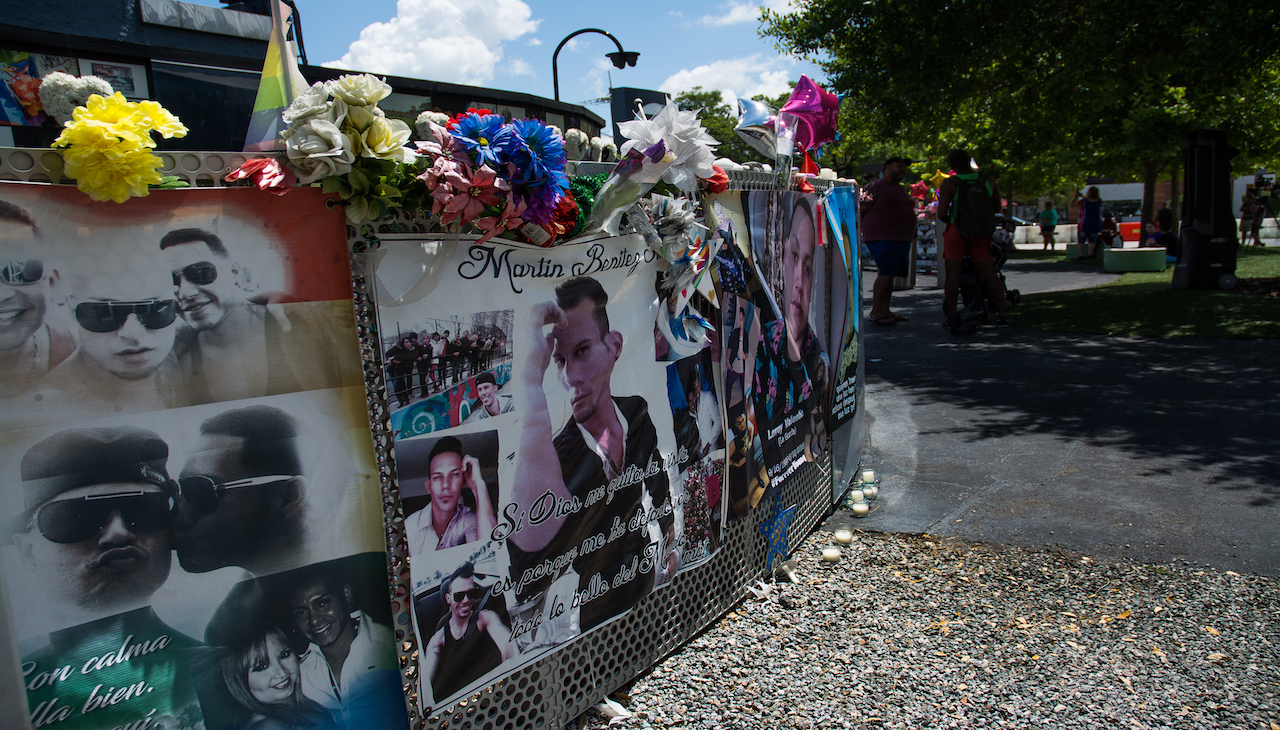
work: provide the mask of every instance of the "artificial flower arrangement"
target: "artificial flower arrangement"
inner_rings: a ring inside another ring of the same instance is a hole
[[[180,179],[162,176],[159,171],[163,161],[151,151],[157,146],[151,133],[158,132],[165,138],[184,137],[188,130],[176,117],[154,101],[129,102],[119,91],[109,95],[91,94],[83,105],[74,107],[71,118],[52,145],[62,152],[65,174],[76,180],[77,187],[95,200],[122,203],[130,198],[148,196],[149,186],[186,186]]]

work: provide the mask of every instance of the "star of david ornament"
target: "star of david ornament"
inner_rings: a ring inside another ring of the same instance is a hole
[[[766,559],[766,575],[772,575],[775,561],[780,557],[784,562],[789,551],[787,543],[788,531],[797,509],[797,505],[793,505],[785,509],[780,508],[779,495],[774,496],[774,514],[764,522],[758,529],[768,539],[769,543]]]

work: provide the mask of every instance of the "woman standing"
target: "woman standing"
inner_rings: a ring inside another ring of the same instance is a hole
[[[1078,254],[1078,258],[1094,258],[1096,254],[1098,236],[1102,226],[1102,203],[1099,190],[1096,186],[1090,186],[1082,197],[1078,190],[1072,200],[1073,204],[1079,201],[1081,213],[1079,217],[1082,226],[1080,238],[1082,245],[1082,249]],[[1083,246],[1087,246],[1087,256],[1085,255]]]

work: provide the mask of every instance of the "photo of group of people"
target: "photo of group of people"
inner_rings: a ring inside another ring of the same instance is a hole
[[[379,301],[379,320],[383,333],[419,331],[438,321],[475,323],[478,317],[506,313],[504,361],[474,375],[476,381],[493,372],[495,383],[479,382],[469,412],[486,411],[484,418],[458,415],[421,434],[400,427],[395,445],[411,564],[423,711],[444,706],[626,612],[681,569],[681,529],[691,523],[682,472],[701,473],[699,537],[692,552],[712,550],[710,491],[718,493],[720,476],[698,466],[724,446],[714,377],[696,356],[687,366],[672,362],[674,382],[656,361],[654,327],[660,305],[654,287],[658,263],[606,268],[601,263],[627,260],[644,246],[635,236],[547,251],[497,245],[456,250],[431,294],[407,304]],[[515,282],[507,273],[537,270],[540,276]],[[413,344],[402,339],[386,348],[398,356]],[[676,411],[668,395],[670,387],[679,393]],[[683,448],[677,442],[677,417],[681,419]],[[490,279],[489,266],[509,266]],[[496,384],[491,398],[478,390]],[[400,290],[416,286],[400,280]]]
[[[365,579],[385,586],[385,554],[377,473],[367,422],[341,211],[328,211],[318,190],[302,190],[286,204],[257,190],[161,191],[123,205],[91,202],[75,189],[8,183],[0,185],[0,493],[3,571],[33,725],[67,728],[131,727],[206,728],[405,726],[405,702],[354,704],[360,692],[325,698],[305,686],[354,687],[361,644],[343,639],[329,652],[328,633],[365,612],[389,617],[387,591],[363,594],[362,604],[332,602],[335,619],[306,628],[231,607],[243,586],[365,554]],[[393,639],[373,650],[392,690],[400,698]],[[247,631],[233,640],[219,634],[221,624]]]
[[[465,319],[457,316],[445,319],[408,317],[408,322],[394,321],[394,333],[384,338],[383,360],[389,399],[394,398],[393,428],[403,436],[419,435],[510,413],[516,408],[515,397],[504,388],[510,377],[511,343],[514,309],[470,313]]]

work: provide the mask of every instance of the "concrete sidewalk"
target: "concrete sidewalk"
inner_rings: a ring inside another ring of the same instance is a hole
[[[874,531],[919,532],[1027,546],[1060,546],[1098,557],[1127,557],[1151,563],[1178,561],[1275,576],[1280,574],[1280,398],[1277,386],[1280,341],[1114,338],[1083,336],[1019,329],[1016,307],[1011,308],[1012,329],[981,328],[974,335],[955,337],[941,326],[941,290],[921,289],[893,293],[894,310],[912,319],[891,327],[866,323],[865,349],[868,439],[862,462],[878,471],[883,482],[872,514],[854,526]],[[1029,293],[1094,286],[1116,278],[1091,267],[1012,260],[1005,268],[1009,287]],[[866,272],[866,292],[875,274]]]

